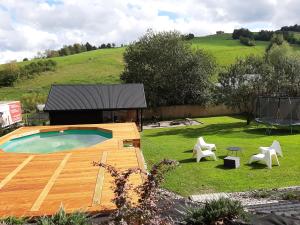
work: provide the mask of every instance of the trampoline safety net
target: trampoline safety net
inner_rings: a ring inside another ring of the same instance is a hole
[[[267,124],[271,125],[286,126],[293,126],[300,125],[300,98],[294,97],[260,97],[257,99],[256,116],[256,121]]]

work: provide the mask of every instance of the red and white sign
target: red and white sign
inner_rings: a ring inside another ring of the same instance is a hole
[[[18,101],[14,102],[12,102],[7,105],[9,105],[9,109],[13,124],[14,123],[23,121],[22,120],[22,116],[21,103]]]
[[[21,103],[18,101],[13,101],[11,102],[0,102],[0,127],[6,127],[16,123],[22,121],[22,116]]]

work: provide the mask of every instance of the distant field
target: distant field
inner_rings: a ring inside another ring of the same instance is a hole
[[[15,87],[4,88],[0,88],[0,100],[8,100],[19,99],[23,94],[33,92],[39,92],[46,95],[48,92],[51,84],[59,84],[64,83],[68,84],[75,83],[119,83],[120,81],[119,77],[124,67],[123,62],[123,53],[126,48],[116,48],[112,49],[104,49],[87,52],[69,56],[53,58],[58,64],[57,70],[54,72],[47,72],[42,74],[31,80],[26,80],[15,84]],[[256,42],[257,45],[253,47],[248,47],[240,44],[238,40],[231,40],[231,34],[224,34],[222,35],[214,35],[194,38],[191,42],[194,49],[204,49],[211,53],[215,56],[219,66],[227,66],[235,61],[236,58],[251,54],[263,55],[268,42]],[[29,63],[27,62],[22,62],[21,64]]]
[[[258,41],[256,42],[256,46],[251,47],[245,46],[240,44],[239,40],[234,40],[231,38],[231,34],[224,34],[220,35],[214,35],[196,38],[191,41],[193,48],[198,49],[203,49],[208,51],[212,53],[216,58],[218,64],[222,66],[226,66],[233,63],[236,58],[245,56],[250,54],[254,54],[263,55],[264,51],[268,44],[268,42]]]

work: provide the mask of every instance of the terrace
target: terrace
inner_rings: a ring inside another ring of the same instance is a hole
[[[88,147],[45,154],[15,153],[0,152],[0,202],[1,206],[0,213],[0,217],[15,216],[36,216],[54,214],[62,204],[67,212],[83,210],[91,213],[97,211],[109,211],[115,208],[112,202],[113,194],[111,187],[112,177],[102,168],[93,166],[93,161],[100,161],[115,166],[121,170],[133,167],[138,167],[144,169],[144,165],[139,147],[140,136],[135,123],[120,123],[118,124],[108,124],[64,126],[23,127],[7,135],[0,138],[0,144],[17,137],[42,131],[74,129],[100,129],[112,132],[112,138],[98,144]],[[133,175],[131,181],[134,186],[141,183],[141,175]],[[124,147],[124,143],[131,143],[132,147]]]

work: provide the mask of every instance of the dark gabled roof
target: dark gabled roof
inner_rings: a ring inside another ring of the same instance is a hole
[[[44,110],[45,111],[72,110],[101,110],[124,109],[131,109],[146,108],[147,106],[144,92],[144,88],[143,84],[116,84],[112,85],[90,84],[86,84],[82,85],[52,85]]]

